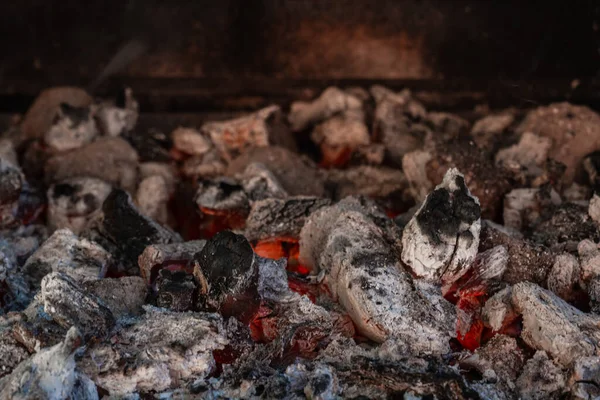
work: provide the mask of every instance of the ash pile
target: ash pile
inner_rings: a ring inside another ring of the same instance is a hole
[[[426,109],[408,90],[397,92],[376,85],[370,89],[330,87],[310,102],[295,102],[288,108],[272,105],[247,115],[164,132],[140,129],[139,107],[130,89],[113,100],[96,100],[79,88],[56,88],[43,91],[25,115],[0,137],[0,399],[221,399],[383,398],[426,399],[587,399],[600,397],[600,116],[588,108],[561,102],[528,110],[483,111],[475,119]]]

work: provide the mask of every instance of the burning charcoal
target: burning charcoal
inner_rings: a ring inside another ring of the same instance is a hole
[[[47,196],[48,200],[48,212],[47,217],[48,225],[51,231],[64,228],[67,228],[76,234],[81,233],[87,225],[89,221],[99,214],[101,206],[112,189],[109,184],[99,179],[82,177],[80,178],[72,178],[62,182],[52,185],[48,190]]]
[[[224,174],[227,167],[215,149],[214,149],[202,156],[193,156],[185,160],[181,168],[181,171],[184,176],[195,179],[202,178],[213,178]]]
[[[429,152],[420,150],[416,150],[405,154],[402,160],[402,169],[410,186],[410,193],[415,202],[420,203],[425,200],[429,192],[433,189],[433,185],[429,180],[427,173],[427,165],[432,158],[432,154]]]
[[[330,204],[329,199],[321,199],[310,197],[291,197],[285,200],[273,198],[258,201],[253,204],[249,215],[246,221],[246,228],[244,232],[245,236],[250,240],[257,240],[282,237],[290,237],[295,238],[299,236],[301,230],[305,223],[306,219],[310,215],[315,211]]]
[[[65,274],[57,273],[52,273],[43,278],[41,285],[41,295],[44,306],[44,310],[55,321],[64,328],[68,328],[75,325],[87,339],[94,336],[102,337],[108,334],[110,330],[114,325],[115,321],[114,317],[110,310],[95,296],[89,294],[74,281]]]
[[[171,196],[171,192],[168,184],[162,176],[156,175],[145,178],[141,181],[137,189],[135,200],[139,210],[141,213],[163,225],[166,225],[168,218],[168,210],[167,208],[168,202]]]
[[[486,301],[481,314],[484,324],[495,332],[499,331],[505,326],[516,319],[518,315],[514,309],[511,301],[512,291],[512,287],[508,287],[495,294]]]
[[[524,120],[517,128],[517,133],[531,132],[537,135],[550,138],[553,144],[549,156],[562,163],[567,167],[564,178],[566,184],[571,183],[584,157],[589,154],[600,149],[600,116],[587,107],[573,105],[569,103],[556,103],[548,106],[539,107],[529,112]]]
[[[525,132],[520,138],[519,143],[510,147],[502,149],[496,154],[495,161],[496,165],[507,170],[512,172],[522,184],[527,184],[543,173],[544,165],[548,157],[548,154],[552,145],[552,141],[550,138],[538,136],[530,132]]]
[[[371,92],[377,104],[375,112],[374,130],[375,136],[380,138],[381,142],[385,145],[389,159],[396,165],[400,165],[405,154],[421,147],[427,135],[431,133],[429,128],[422,121],[426,115],[426,110],[420,103],[413,99],[410,91],[406,89],[397,93],[380,86],[372,86]]]
[[[138,259],[141,275],[147,284],[151,284],[158,272],[155,271],[155,268],[173,263],[173,264],[180,263],[186,264],[193,259],[194,255],[202,250],[206,243],[205,239],[181,243],[165,244],[155,244],[147,246]]]
[[[472,196],[465,184],[463,176],[455,169],[450,169],[446,174],[443,181],[427,198],[419,210],[404,229],[402,239],[403,246],[402,255],[402,261],[409,266],[416,275],[431,280],[438,280],[442,277],[445,282],[451,283],[460,277],[475,258],[479,242],[480,224],[480,209],[478,199]]]
[[[433,294],[416,285],[409,274],[404,270],[396,254],[398,244],[392,244],[395,238],[384,230],[385,225],[393,223],[380,213],[352,198],[348,198],[334,206],[322,208],[311,215],[302,230],[300,238],[301,260],[307,265],[325,274],[325,282],[334,298],[347,310],[361,334],[380,343],[392,336],[396,336],[411,346],[414,351],[420,353],[445,353],[448,349],[448,339],[454,335],[454,313],[439,293]],[[387,229],[394,230],[390,224]]]
[[[50,348],[44,349],[34,355],[29,359],[20,363],[14,370],[12,374],[0,379],[0,399],[4,400],[13,399],[67,399],[98,400],[98,395],[95,385],[88,378],[77,371],[74,356],[76,351],[81,345],[82,339],[77,329],[73,327],[68,331],[64,341]]]
[[[137,122],[139,115],[139,106],[137,102],[133,97],[133,93],[130,88],[126,88],[123,93],[124,95],[123,104],[116,104],[109,102],[105,102],[100,105],[96,114],[96,118],[101,130],[104,135],[114,137],[126,132],[133,130]]]
[[[289,196],[288,194],[272,172],[267,169],[263,164],[257,163],[251,163],[246,168],[240,178],[245,193],[251,202],[270,198],[283,199]]]
[[[475,122],[471,130],[471,135],[478,147],[483,148],[490,149],[494,147],[494,143],[502,134],[506,132],[509,127],[513,124],[515,117],[512,113],[500,113],[502,114],[488,115]]]
[[[280,107],[272,105],[247,116],[227,121],[205,123],[202,127],[202,132],[209,137],[224,159],[230,161],[246,151],[250,148],[257,147],[263,147],[271,145],[280,145],[294,150],[295,146],[294,139],[287,129],[284,122]]]
[[[146,306],[146,313],[131,325],[120,330],[115,336],[114,340],[108,340],[91,345],[86,351],[86,355],[78,365],[98,386],[108,391],[111,396],[122,396],[135,392],[157,392],[175,388],[208,375],[216,367],[212,351],[223,348],[227,343],[220,318],[214,314],[190,313],[178,313]]]
[[[200,132],[194,129],[190,128],[179,127],[171,133],[174,148],[182,153],[194,156],[201,156],[207,153],[211,149],[212,145],[211,141],[200,133]]]
[[[71,87],[57,87],[42,91],[31,106],[25,115],[21,127],[24,136],[29,139],[40,138],[49,130],[58,111],[62,103],[67,104],[72,107],[88,107],[92,102],[92,98],[82,89]]]
[[[442,181],[445,173],[451,168],[456,168],[462,172],[467,186],[473,195],[478,198],[481,205],[481,211],[484,218],[496,219],[502,207],[502,197],[512,188],[507,178],[506,171],[495,166],[484,151],[480,149],[471,141],[460,139],[449,142],[437,142],[432,156],[432,160],[428,162],[426,168],[428,179],[434,183]]]
[[[118,189],[114,189],[106,199],[102,208],[104,216],[102,223],[102,233],[108,237],[121,251],[123,255],[128,261],[137,265],[138,258],[148,245],[157,244],[164,244],[182,242],[181,237],[177,234],[141,214],[135,207],[132,202],[131,198],[125,191]]]
[[[487,221],[482,225],[479,250],[484,251],[499,245],[505,246],[508,252],[508,262],[506,270],[503,276],[503,280],[508,283],[512,284],[525,281],[529,281],[540,284],[544,284],[548,273],[554,264],[555,258],[555,254],[545,247],[511,235],[498,229]]]
[[[329,87],[316,99],[311,102],[296,102],[292,103],[290,112],[288,118],[293,131],[301,131],[317,123],[325,120],[337,114],[341,114],[349,110],[356,110],[361,108],[362,103],[361,99],[349,91],[344,91],[336,87]]]
[[[600,357],[594,356],[596,357],[586,357],[576,360],[569,379],[569,383],[571,387],[571,394],[573,399],[591,399],[600,397]]]
[[[2,377],[11,373],[17,365],[29,357],[29,354],[26,349],[17,342],[13,336],[10,329],[4,328],[0,328],[0,384],[2,381]]]
[[[59,182],[73,177],[93,177],[129,191],[134,191],[136,184],[138,157],[136,152],[127,142],[120,138],[102,138],[75,151],[53,156],[47,162],[45,168],[45,178],[47,183]]]
[[[24,176],[19,168],[13,164],[5,160],[0,158],[0,228],[8,226],[14,223],[18,213],[19,199],[25,180]]]
[[[243,189],[242,185],[232,178],[224,177],[220,177],[213,180],[207,180],[199,182],[195,200],[201,210],[205,211],[224,212],[236,212],[242,215],[246,215],[248,211],[249,205],[248,199]]]
[[[157,306],[175,311],[186,311],[192,309],[194,302],[194,294],[197,286],[194,284],[192,275],[187,274],[183,271],[178,271],[172,272],[166,269],[159,270],[159,276],[157,280]]]
[[[73,107],[66,103],[61,103],[53,124],[44,136],[44,141],[54,152],[63,152],[79,148],[91,142],[98,134],[98,132],[94,118],[93,110],[88,107]]]
[[[562,365],[567,366],[579,357],[596,355],[596,350],[600,344],[600,318],[590,314],[586,314],[565,302],[554,294],[532,283],[524,282],[514,286],[512,292],[512,302],[516,310],[523,318],[523,329],[521,337],[527,344],[535,349],[544,350]]]
[[[428,125],[431,126],[437,136],[441,136],[442,141],[447,141],[458,138],[458,137],[469,131],[469,122],[458,116],[453,114],[442,112],[431,112],[426,114],[425,120]]]
[[[250,163],[260,163],[273,173],[284,189],[291,196],[298,196],[302,195],[320,197],[325,197],[325,192],[324,183],[317,168],[311,161],[299,156],[295,153],[281,147],[271,146],[250,149],[239,157],[231,162],[227,170],[227,175],[232,176],[242,173]]]
[[[228,231],[221,231],[208,241],[201,251],[194,256],[195,267],[194,274],[197,278],[198,282],[204,289],[205,302],[208,307],[219,309],[226,297],[244,293],[250,286],[255,284],[256,272],[255,258],[252,248],[246,238]]]
[[[483,346],[475,351],[475,353],[460,361],[461,368],[470,367],[475,368],[486,378],[498,379],[512,391],[515,389],[515,382],[519,375],[525,364],[524,354],[518,345],[516,339],[503,335],[496,335],[488,342]]]
[[[577,294],[577,290],[579,285],[580,269],[579,263],[576,257],[568,253],[564,253],[557,256],[553,266],[548,274],[547,283],[548,289],[555,293],[561,298],[567,301],[572,301],[576,300]]]
[[[334,188],[335,198],[340,199],[353,195],[363,195],[375,198],[383,199],[393,194],[397,194],[401,195],[408,187],[408,183],[402,171],[395,169],[383,167],[367,166],[360,166],[342,170],[331,170],[327,176],[328,184]]]
[[[43,244],[27,261],[23,267],[23,272],[30,281],[33,287],[38,287],[43,277],[51,272],[63,272],[78,280],[89,279],[97,279],[103,275],[111,261],[111,255],[94,242],[79,238],[67,229],[60,229],[47,239]]]
[[[525,365],[523,372],[516,382],[520,398],[524,400],[534,400],[557,399],[566,391],[566,380],[563,372],[548,356],[544,351],[538,351]]]
[[[597,225],[588,214],[586,207],[571,203],[564,203],[549,210],[550,212],[544,214],[541,221],[537,224],[532,235],[533,240],[553,249],[564,249],[568,251],[575,251],[577,245],[580,241],[588,238],[596,241],[600,240],[600,232]]]
[[[278,260],[274,260],[260,257],[256,257],[258,268],[258,293],[262,299],[271,301],[282,302],[290,299],[293,295],[289,288],[286,270],[286,260],[282,259]]]
[[[126,316],[139,315],[145,302],[148,290],[145,282],[141,277],[132,276],[128,277],[122,277],[117,279],[109,278],[83,282],[82,285],[87,293],[97,297],[109,309],[116,319]]]
[[[515,189],[506,194],[504,203],[503,218],[505,226],[520,231],[525,231],[531,228],[537,223],[540,218],[542,210],[549,203],[542,198],[549,196],[551,204],[558,205],[561,203],[560,197],[552,188],[550,192],[541,193],[544,189],[530,188],[521,188]]]

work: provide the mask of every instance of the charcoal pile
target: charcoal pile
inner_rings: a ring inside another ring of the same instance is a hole
[[[312,101],[270,106],[239,117],[174,128],[171,132],[138,130],[139,106],[129,88],[121,97],[124,101],[96,100],[78,88],[55,88],[43,92],[18,124],[0,138],[0,399],[304,399],[370,398],[439,399],[598,399],[600,395],[600,116],[586,107],[558,103],[527,110],[500,110],[475,119],[426,109],[409,90],[397,92],[376,85],[368,89],[329,87]]]

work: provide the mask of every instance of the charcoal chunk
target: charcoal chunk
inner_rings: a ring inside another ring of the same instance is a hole
[[[115,324],[115,319],[109,308],[102,303],[98,298],[88,293],[74,281],[65,274],[57,273],[51,273],[42,279],[41,290],[41,295],[45,312],[49,315],[60,325],[65,328],[76,326],[86,339],[96,336],[101,337],[108,334],[110,330]]]
[[[278,198],[282,199],[288,197],[288,194],[272,172],[265,166],[259,163],[251,163],[246,168],[240,178],[243,189],[250,201],[256,201],[271,198]]]
[[[290,112],[288,118],[293,131],[301,131],[317,123],[327,119],[337,114],[342,114],[349,110],[360,108],[362,106],[362,102],[360,98],[349,91],[344,91],[336,87],[329,87],[321,93],[320,97],[310,102],[296,102],[292,103]]]
[[[228,295],[239,294],[255,283],[256,275],[255,255],[250,244],[244,236],[235,234],[229,231],[221,231],[209,240],[201,251],[194,256],[195,265],[195,275],[201,274],[206,281],[208,288],[206,301],[209,306],[219,308],[224,298]]]
[[[177,271],[173,272],[164,269],[159,271],[159,276],[157,280],[157,306],[175,311],[186,311],[192,309],[194,302],[194,293],[196,289],[196,285],[194,284],[192,275],[187,274],[183,271]]]
[[[179,127],[171,133],[174,148],[186,154],[192,155],[201,156],[208,152],[212,146],[210,139],[204,136],[198,131],[192,128]]]
[[[471,135],[476,144],[481,148],[492,149],[497,141],[508,129],[513,124],[515,117],[511,112],[501,112],[503,113],[488,115],[475,122],[471,130]]]
[[[25,179],[19,168],[13,164],[1,158],[0,159],[0,228],[8,226],[14,223],[17,217],[19,198],[23,187],[25,183]]]
[[[141,277],[133,276],[128,277],[114,278],[107,278],[83,282],[82,285],[86,292],[98,298],[110,310],[114,317],[118,319],[125,316],[138,315],[142,312],[142,307],[145,303],[148,290],[144,281]]]
[[[199,207],[213,211],[226,211],[239,212],[246,215],[249,206],[247,196],[241,184],[233,179],[225,177],[221,177],[211,180],[204,180],[199,183],[196,195],[195,200]]]
[[[327,184],[333,188],[336,199],[342,199],[348,196],[357,195],[361,195],[368,196],[372,198],[382,199],[395,194],[401,197],[403,193],[408,187],[408,182],[403,172],[397,169],[383,167],[367,166],[360,166],[341,170],[330,170],[327,176]]]
[[[206,244],[206,240],[198,240],[181,243],[163,244],[154,244],[147,247],[139,257],[138,260],[142,278],[149,284],[152,282],[156,274],[155,268],[170,263],[179,263],[187,264],[193,259],[194,255],[200,252]]]
[[[164,133],[158,130],[152,128],[146,131],[135,130],[123,133],[123,138],[133,147],[139,156],[140,161],[145,162],[169,162],[171,158],[168,151],[172,144],[170,138]]]
[[[104,135],[113,137],[129,131],[133,130],[137,122],[139,115],[139,106],[137,102],[133,97],[133,93],[130,88],[126,88],[123,92],[123,100],[122,104],[117,104],[121,102],[104,102],[100,104],[96,113],[96,119],[101,130]]]
[[[310,197],[292,197],[284,200],[272,198],[254,202],[246,221],[246,228],[244,232],[245,236],[250,240],[256,240],[281,237],[298,237],[307,217],[317,210],[330,204],[329,199],[321,199]]]
[[[88,107],[75,107],[71,106],[67,103],[61,103],[57,114],[53,124],[44,136],[44,141],[53,151],[58,152],[73,150],[91,142],[98,135],[98,130],[94,119],[93,110]]]
[[[600,232],[597,225],[589,215],[586,207],[577,204],[569,203],[565,203],[558,206],[551,208],[536,226],[532,236],[533,240],[550,248],[554,248],[558,249],[563,247],[568,251],[574,251],[581,240],[588,239],[595,241],[600,240]]]
[[[1,383],[1,378],[11,373],[17,365],[29,357],[28,351],[16,341],[12,334],[11,329],[3,328],[5,329],[0,328],[0,381]]]
[[[538,400],[559,398],[566,390],[566,381],[564,373],[548,356],[544,351],[538,351],[531,359],[527,361],[522,374],[517,381],[517,387],[520,397],[525,400]]]
[[[119,248],[126,259],[130,262],[137,265],[138,258],[143,252],[147,246],[154,244],[165,244],[181,242],[182,240],[180,236],[139,213],[139,212],[133,204],[131,198],[125,191],[118,189],[114,189],[106,199],[102,207],[104,217],[102,223],[102,232]]]

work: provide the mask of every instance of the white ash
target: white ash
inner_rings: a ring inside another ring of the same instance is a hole
[[[25,184],[25,178],[19,167],[4,159],[0,158],[0,228],[9,226],[15,222],[18,208],[19,197],[22,189]]]
[[[206,243],[206,240],[198,240],[181,243],[163,244],[154,244],[147,246],[138,259],[141,275],[149,285],[151,280],[153,269],[168,261],[188,262],[192,260],[194,255],[202,250]]]
[[[139,164],[139,179],[142,180],[152,176],[159,176],[163,178],[167,184],[171,193],[175,190],[176,185],[178,181],[178,177],[177,176],[178,172],[176,168],[172,164],[159,162],[145,162]]]
[[[40,93],[28,110],[24,117],[20,127],[25,138],[30,139],[35,139],[42,138],[45,133],[49,130],[62,103],[75,107],[87,107],[92,104],[93,100],[91,96],[84,90],[76,87],[55,87],[44,90]]]
[[[440,293],[434,294],[415,285],[411,277],[403,268],[394,249],[386,239],[385,230],[378,226],[368,210],[354,199],[349,198],[334,206],[323,208],[310,216],[300,235],[301,260],[310,267],[325,270],[325,282],[333,296],[348,312],[362,335],[381,343],[393,335],[402,339],[417,353],[443,353],[448,351],[448,339],[454,336],[455,317],[453,307],[442,298]]]
[[[329,87],[321,93],[319,97],[311,102],[301,102],[299,101],[292,103],[288,119],[293,131],[301,131],[321,121],[323,121],[337,114],[343,113],[349,109],[360,109],[362,106],[362,100],[349,91],[344,91],[336,87]]]
[[[426,111],[422,104],[412,98],[411,92],[407,89],[397,93],[380,86],[373,86],[370,90],[376,102],[373,130],[385,146],[390,160],[399,165],[404,155],[421,147],[427,136],[431,134],[431,130],[421,122],[426,116]]]
[[[289,195],[275,176],[264,164],[258,163],[250,163],[239,177],[243,188],[250,201],[256,201],[269,198],[284,199],[288,197]]]
[[[476,197],[472,196],[465,184],[464,178],[455,168],[448,170],[442,182],[427,198],[415,215],[403,230],[402,237],[402,260],[418,276],[433,281],[437,281],[441,279],[446,283],[450,283],[461,277],[476,257],[479,241],[479,235],[481,226],[479,201]]]
[[[563,366],[568,366],[580,357],[597,355],[597,350],[600,346],[600,317],[582,312],[561,299],[553,293],[529,282],[523,282],[513,286],[511,299],[515,309],[523,318],[523,330],[521,334],[522,339],[532,348],[545,351]]]
[[[598,224],[600,224],[600,196],[594,193],[592,197],[589,202],[588,213],[591,218]]]
[[[247,218],[244,234],[249,240],[263,239],[283,237],[298,237],[303,226],[306,220],[312,213],[321,208],[330,205],[330,201],[326,199],[304,196],[298,197],[290,197],[286,199],[269,198],[254,202]]]
[[[410,185],[410,188],[413,199],[418,203],[423,202],[433,187],[433,183],[429,179],[427,175],[426,167],[429,161],[432,160],[432,156],[430,152],[421,150],[416,150],[405,154],[402,159],[402,169]]]
[[[42,350],[17,366],[12,374],[0,379],[0,399],[4,400],[15,399],[44,399],[55,400],[71,398],[71,399],[94,400],[99,398],[94,384],[76,369],[75,352],[80,345],[81,341],[80,335],[76,328],[72,328],[68,331],[64,341],[50,348]]]
[[[101,138],[74,151],[53,156],[45,164],[45,179],[48,184],[75,177],[91,177],[100,179],[110,184],[124,189],[130,192],[134,192],[137,182],[138,153],[127,141],[118,137],[112,138]]]
[[[571,394],[573,399],[592,399],[600,397],[600,357],[596,356],[591,357],[584,357],[576,360],[572,369],[569,379],[569,385],[571,388]]]
[[[112,189],[111,185],[99,179],[86,177],[78,177],[69,179],[53,185],[48,189],[47,196],[48,200],[47,223],[50,230],[53,231],[60,229],[67,228],[76,234],[80,234],[87,226],[90,220],[101,213],[101,206],[104,201]]]
[[[173,141],[173,145],[175,149],[186,154],[198,156],[202,156],[210,150],[212,146],[211,140],[204,136],[203,136],[201,132],[195,129],[186,127],[178,127],[170,134]]]
[[[517,317],[516,311],[513,307],[511,299],[512,293],[512,287],[509,286],[498,292],[488,299],[485,303],[481,311],[482,320],[486,326],[497,332],[503,327],[504,323],[514,319]]]
[[[130,325],[123,328],[115,335],[115,339],[96,343],[88,347],[84,357],[79,363],[79,367],[100,387],[108,391],[110,395],[121,396],[136,392],[162,391],[177,388],[196,379],[207,376],[214,369],[215,363],[212,352],[223,348],[228,342],[224,335],[220,315],[186,312],[172,312],[148,306],[144,306],[146,313],[137,319],[132,319]]]
[[[289,287],[287,278],[286,267],[287,264],[285,259],[276,260],[268,259],[260,257],[256,257],[256,261],[258,266],[258,292],[262,299],[279,302],[289,301],[293,295]]]
[[[146,284],[143,278],[136,276],[128,276],[119,278],[106,278],[93,281],[87,281],[81,284],[86,292],[100,299],[105,306],[109,309],[116,319],[127,316],[138,315],[142,312],[142,306],[145,304],[148,291]]]
[[[519,143],[510,147],[502,149],[496,153],[495,162],[497,166],[512,171],[517,174],[524,174],[528,177],[535,177],[543,174],[543,166],[548,158],[548,154],[552,145],[552,141],[550,138],[538,136],[530,132],[525,132],[520,138]]]
[[[168,221],[168,202],[171,196],[170,187],[167,181],[161,175],[153,175],[142,180],[138,186],[135,197],[135,202],[140,212],[150,218],[156,221],[162,225],[166,225]]]
[[[55,272],[45,276],[41,284],[41,299],[46,313],[51,316],[53,320],[65,329],[76,326],[86,339],[93,336],[102,337],[109,333],[115,323],[115,319],[109,308],[97,297],[89,293],[65,274]]]
[[[522,231],[533,226],[539,220],[543,205],[539,197],[540,193],[540,189],[534,188],[520,188],[513,190],[505,195],[503,215],[504,225],[515,230]],[[553,189],[550,190],[550,202],[555,205],[560,205],[562,201],[557,192]]]
[[[113,137],[118,136],[125,132],[132,131],[136,124],[139,117],[139,103],[134,99],[132,90],[127,87],[124,91],[125,100],[123,106],[118,106],[110,102],[102,102],[97,108],[96,117],[99,127],[104,135]]]
[[[512,113],[501,113],[499,114],[489,115],[482,118],[475,122],[471,130],[471,134],[476,144],[480,147],[492,147],[493,143],[502,134],[513,124],[515,117]]]
[[[98,135],[98,131],[94,117],[94,110],[89,107],[72,107],[65,103],[60,105],[55,119],[51,127],[44,135],[44,141],[49,148],[56,152],[63,152],[79,148],[91,142]]]
[[[600,275],[600,250],[597,244],[587,238],[578,244],[577,249],[580,261],[580,284],[585,288],[588,282],[594,278]]]
[[[265,147],[271,145],[282,145],[286,147],[294,147],[294,141],[282,120],[283,119],[280,107],[275,105],[271,105],[246,116],[227,121],[217,122],[209,122],[204,124],[201,129],[202,133],[210,138],[212,142],[224,160],[230,161],[246,151],[250,148],[257,147]]]
[[[566,390],[566,380],[564,372],[552,361],[544,351],[538,351],[532,358],[528,360],[521,375],[517,380],[517,387],[520,399],[527,400],[542,400],[554,398],[559,399]]]
[[[342,199],[348,196],[357,195],[362,195],[377,198],[384,198],[393,194],[402,194],[408,187],[408,183],[402,171],[392,168],[364,165],[341,170],[334,169],[329,171],[327,175],[327,182],[332,186],[335,193],[335,198]]]
[[[94,242],[79,238],[68,229],[61,229],[54,232],[26,262],[22,270],[34,287],[38,286],[44,276],[51,272],[63,272],[78,280],[89,279],[96,279],[102,276],[111,261],[111,254]]]
[[[579,262],[576,257],[569,253],[564,253],[556,256],[554,264],[547,277],[547,288],[566,301],[572,301],[576,299],[578,286],[579,286],[580,270]]]
[[[325,159],[328,156],[333,157],[346,151],[352,152],[360,147],[369,145],[371,141],[369,130],[364,121],[364,113],[361,107],[357,109],[347,110],[341,115],[336,115],[317,125],[311,134],[311,140],[320,147]]]
[[[15,149],[15,146],[12,140],[8,138],[0,138],[0,159],[1,159],[18,167],[19,166],[17,153]]]

